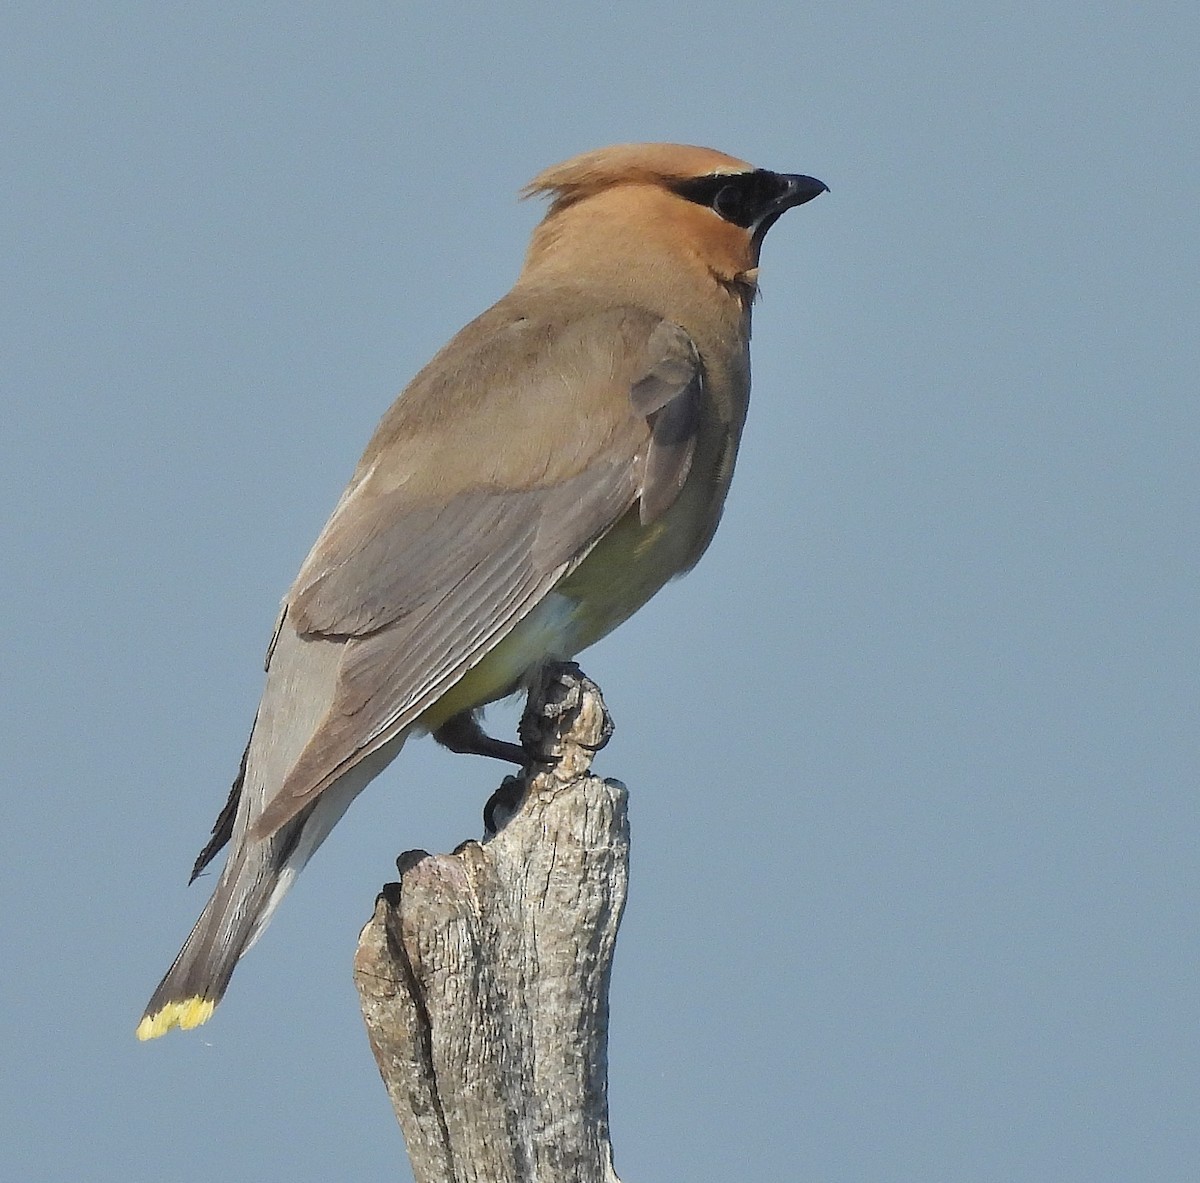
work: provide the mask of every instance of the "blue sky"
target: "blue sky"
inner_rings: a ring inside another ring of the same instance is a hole
[[[631,786],[634,868],[613,983],[610,1090],[617,1169],[628,1180],[762,1178],[874,1181],[1189,1180],[1197,1174],[1196,558],[1200,492],[1196,379],[1199,18],[1193,5],[675,5],[649,0],[635,7],[558,3],[448,9],[378,4],[10,4],[0,18],[0,100],[9,148],[0,199],[6,574],[2,735],[8,777],[0,850],[2,1176],[34,1180],[407,1179],[404,1152],[362,1031],[349,971],[356,935],[401,849],[447,849],[474,832],[497,768],[415,743],[358,802],[308,869],[207,1028],[142,1046],[131,1035],[142,1005],[202,905],[206,886],[183,887],[240,758],[277,604],[391,397],[454,331],[509,287],[539,208],[514,195],[544,165],[606,142],[659,139],[707,144],[770,168],[818,175],[833,191],[781,221],[766,244],[754,341],[754,399],[734,490],[717,542],[699,567],[582,660],[604,689],[619,730],[597,767]]]

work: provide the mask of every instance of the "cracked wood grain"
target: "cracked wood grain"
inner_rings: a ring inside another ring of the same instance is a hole
[[[627,890],[629,833],[625,787],[590,775],[590,761],[612,732],[599,689],[570,662],[550,667],[532,691],[521,725],[522,743],[537,758],[530,770],[501,787],[496,817],[512,814],[497,833],[481,842],[467,841],[448,856],[409,851],[398,859],[400,883],[386,885],[359,940],[353,969],[370,1043],[406,1141],[416,1183],[616,1183],[608,1127],[607,1092],[608,991],[612,956]]]

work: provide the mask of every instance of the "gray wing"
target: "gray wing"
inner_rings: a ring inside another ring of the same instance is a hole
[[[254,827],[258,838],[274,831],[353,765],[412,724],[470,669],[474,668],[640,498],[644,521],[658,517],[674,501],[687,475],[699,420],[701,369],[694,347],[682,330],[638,310],[616,309],[557,327],[526,316],[492,327],[482,317],[420,374],[377,431],[355,478],[288,595],[283,625],[304,637],[344,640],[333,704]],[[436,399],[454,407],[453,417],[438,422]],[[456,401],[464,385],[475,388],[476,399]]]
[[[646,417],[651,429],[640,494],[640,520],[644,526],[657,519],[673,502],[685,483],[691,464],[700,417],[702,391],[700,359],[694,344],[682,327],[663,320],[655,327],[647,347],[647,356],[654,360],[647,372],[631,387],[630,400],[635,412]]]

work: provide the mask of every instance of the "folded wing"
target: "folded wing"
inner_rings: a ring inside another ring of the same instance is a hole
[[[360,760],[399,734],[490,652],[639,500],[643,523],[663,514],[686,480],[700,415],[702,366],[684,331],[638,309],[616,309],[567,320],[508,310],[503,302],[461,333],[417,378],[381,424],[340,504],[311,552],[287,598],[281,626],[307,638],[345,641],[332,706],[253,826],[256,838],[275,831]]]

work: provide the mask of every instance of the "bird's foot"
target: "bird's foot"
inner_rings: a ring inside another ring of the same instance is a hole
[[[473,714],[469,711],[457,714],[431,733],[435,741],[454,753],[478,755],[502,760],[527,768],[534,762],[533,756],[521,745],[496,739],[486,734]]]

